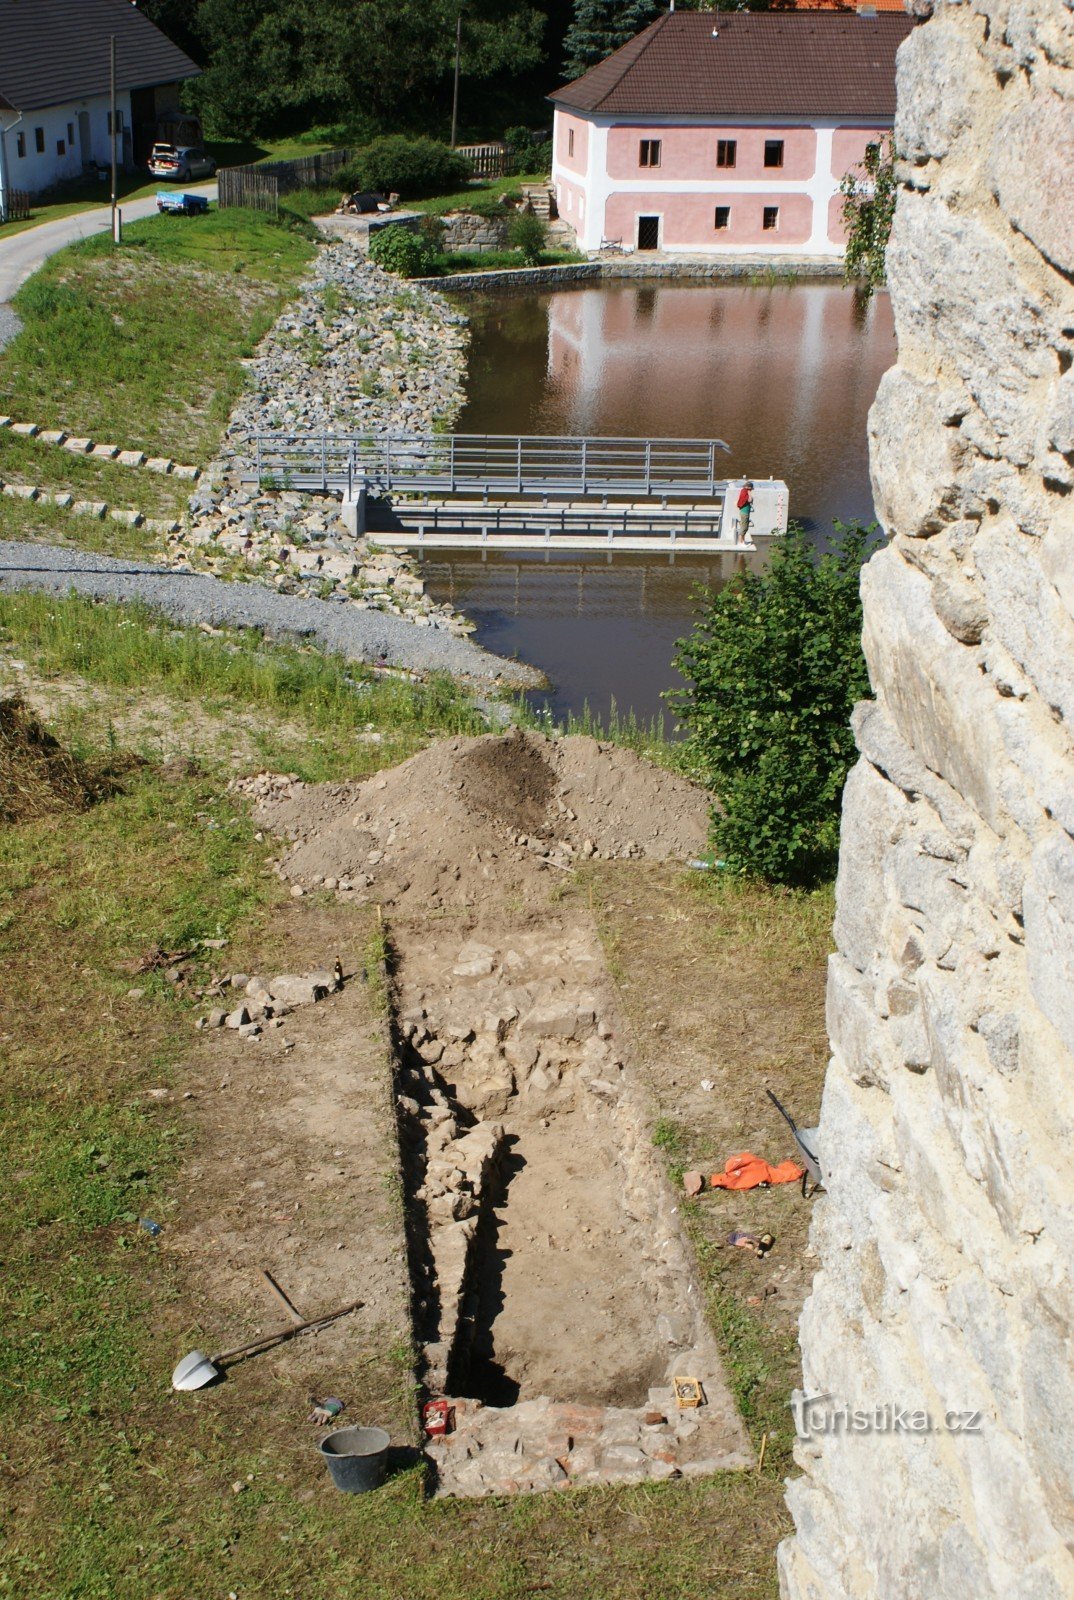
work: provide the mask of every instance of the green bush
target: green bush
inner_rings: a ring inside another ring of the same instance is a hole
[[[408,138],[401,135],[392,135],[376,139],[359,151],[338,174],[339,187],[346,192],[398,193],[405,199],[414,199],[456,191],[470,179],[473,173],[469,161],[445,144],[428,138]]]
[[[506,148],[506,172],[510,174],[551,172],[553,158],[553,142],[540,133],[535,133],[524,127],[513,127],[505,131],[504,140]]]
[[[855,703],[870,693],[861,643],[860,568],[874,547],[875,527],[836,524],[829,552],[818,557],[798,527],[774,543],[767,571],[739,575],[720,592],[699,591],[699,609],[692,633],[678,644],[676,664],[689,686],[668,696],[688,734],[689,767],[715,794],[712,829],[714,847],[729,869],[784,884],[812,884],[832,874],[837,860],[842,789],[856,752],[848,718]]]
[[[512,246],[519,250],[526,265],[533,266],[538,265],[546,242],[547,230],[544,221],[532,212],[526,211],[519,211],[514,214],[509,225],[509,241]]]
[[[372,233],[369,245],[369,256],[380,267],[406,278],[431,276],[435,273],[437,253],[435,245],[424,233],[417,233],[404,226],[387,225]]]

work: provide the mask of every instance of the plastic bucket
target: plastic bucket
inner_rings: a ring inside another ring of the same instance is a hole
[[[318,1447],[328,1466],[333,1482],[338,1489],[347,1493],[363,1493],[375,1489],[383,1480],[390,1441],[390,1435],[380,1428],[352,1426],[335,1430],[326,1436]]]

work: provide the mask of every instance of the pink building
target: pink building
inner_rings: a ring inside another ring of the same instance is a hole
[[[606,240],[636,251],[840,258],[844,243],[839,182],[894,125],[896,49],[913,25],[909,16],[864,12],[669,12],[589,72],[556,92],[553,178],[560,215],[575,229],[581,249],[597,251]]]

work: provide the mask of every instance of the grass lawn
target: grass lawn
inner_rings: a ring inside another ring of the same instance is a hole
[[[780,1481],[790,1459],[785,1397],[795,1377],[793,1317],[803,1284],[793,1273],[809,1211],[796,1192],[704,1197],[689,1212],[713,1315],[754,1443],[770,1434],[764,1471],[696,1481],[472,1502],[427,1501],[416,1469],[403,1470],[374,1496],[347,1498],[331,1491],[301,1413],[309,1406],[289,1356],[249,1364],[234,1381],[195,1397],[170,1394],[166,1375],[180,1350],[245,1326],[230,1307],[205,1301],[208,1263],[233,1277],[233,1208],[259,1248],[255,1190],[199,1201],[211,1177],[229,1079],[214,1050],[243,1058],[242,1041],[194,1034],[192,985],[135,970],[143,953],[227,937],[227,953],[194,958],[194,973],[301,963],[320,951],[368,946],[370,912],[311,895],[296,904],[265,865],[276,844],[257,837],[242,804],[225,789],[238,729],[260,724],[267,745],[244,744],[237,770],[283,765],[310,778],[335,778],[399,759],[435,733],[468,728],[467,712],[446,684],[418,690],[300,650],[166,626],[137,611],[23,595],[0,599],[0,662],[17,654],[81,758],[111,767],[113,792],[87,809],[35,816],[0,829],[0,1041],[0,1164],[7,1203],[0,1224],[0,1305],[8,1333],[0,1352],[0,1594],[35,1600],[285,1600],[526,1600],[535,1593],[568,1600],[774,1600],[774,1543],[788,1528]],[[644,864],[602,864],[563,888],[593,908],[661,1110],[655,1136],[673,1169],[756,1142],[780,1156],[778,1127],[758,1105],[764,1080],[809,1121],[823,1068],[823,962],[831,911],[828,895],[790,896]],[[414,1427],[399,1341],[378,1343],[364,1328],[363,1363],[341,1374],[352,1413],[388,1423],[398,1440]],[[226,736],[215,757],[130,763],[135,711],[150,701],[170,717],[181,742],[198,717],[216,717]],[[769,1223],[778,1248],[764,1265],[721,1247],[732,1204],[736,1222]],[[256,1140],[243,1144],[241,1100],[235,1156],[248,1179],[258,1164]],[[277,1093],[253,1062],[243,1094]],[[86,699],[92,689],[113,696],[103,722]],[[704,1068],[721,1090],[704,1097],[693,1082]],[[159,1241],[137,1226],[140,1216],[164,1222]],[[303,1085],[279,1082],[285,1110]],[[372,723],[384,742],[361,742]]]
[[[14,301],[25,327],[0,356],[0,405],[13,416],[113,443],[200,464],[212,454],[242,384],[241,358],[249,356],[278,314],[314,253],[314,243],[301,226],[279,223],[255,213],[231,210],[195,219],[158,216],[129,227],[119,250],[104,235],[73,245],[48,261],[20,290]]]
[[[482,732],[485,724],[453,681],[440,675],[418,684],[306,648],[265,643],[254,631],[206,633],[177,627],[142,607],[99,604],[73,596],[60,601],[43,594],[0,595],[0,650],[21,659],[44,681],[75,678],[109,692],[87,719],[72,708],[64,733],[76,742],[107,743],[125,723],[124,742],[139,747],[130,730],[159,724],[161,702],[167,702],[173,724],[206,735],[220,733],[211,743],[227,749],[229,723],[236,724],[232,740],[250,751],[249,764],[292,772],[311,782],[359,776],[409,757],[435,735]],[[149,719],[137,716],[139,696],[152,698],[155,714]],[[155,732],[148,749],[160,748]]]
[[[500,214],[503,208],[500,203],[502,195],[515,195],[521,197],[521,185],[549,180],[547,173],[534,173],[471,183],[463,190],[447,195],[405,202],[406,209],[420,211],[433,216],[442,216],[451,211],[466,209],[480,213]]]
[[[518,270],[534,265],[525,260],[518,249],[509,249],[500,251],[474,252],[451,252],[438,255],[436,259],[437,273],[442,276],[458,273],[468,273],[503,270]],[[542,251],[537,266],[548,266],[585,262],[589,258],[577,252],[567,251]]]
[[[77,499],[100,501],[120,507],[135,507],[149,517],[181,516],[192,486],[186,481],[140,469],[133,469],[91,456],[77,454],[4,429],[0,433],[0,478],[5,482],[32,484],[72,492]]]

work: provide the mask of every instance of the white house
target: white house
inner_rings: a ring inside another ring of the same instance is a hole
[[[592,251],[613,240],[629,251],[755,256],[840,257],[845,246],[840,180],[861,163],[865,150],[892,132],[895,106],[895,54],[914,23],[906,14],[877,14],[872,6],[861,11],[669,12],[587,73],[555,92],[553,181],[560,215],[573,227],[581,248]]]
[[[200,69],[128,0],[0,0],[0,218],[6,212],[10,190],[36,193],[111,163],[110,47],[113,36],[116,44],[116,121],[117,161],[126,168],[146,157],[159,121],[178,111],[178,86]]]

